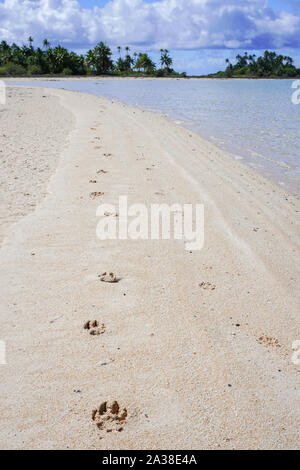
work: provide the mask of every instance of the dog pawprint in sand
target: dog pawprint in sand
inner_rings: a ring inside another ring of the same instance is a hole
[[[105,402],[101,403],[100,407],[92,411],[92,419],[96,424],[99,430],[105,431],[108,433],[115,431],[122,432],[127,416],[127,409],[121,407],[117,401],[113,401],[112,403]]]
[[[98,276],[101,282],[111,283],[115,283],[119,282],[120,278],[119,278],[112,272],[109,273],[105,272],[99,275]]]
[[[102,323],[101,325],[97,320],[91,321],[89,320],[85,322],[83,326],[84,329],[89,331],[90,335],[95,336],[97,336],[103,334],[105,331],[105,325]]]

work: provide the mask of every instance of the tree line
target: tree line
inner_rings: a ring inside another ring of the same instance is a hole
[[[5,41],[0,42],[0,75],[10,75],[14,76],[31,75],[100,75],[105,74],[128,75],[136,75],[143,74],[157,76],[166,76],[179,75],[172,69],[173,61],[167,49],[161,49],[159,66],[158,67],[147,53],[135,53],[131,54],[128,46],[123,49],[120,45],[117,47],[119,56],[115,62],[112,58],[113,54],[111,48],[102,41],[85,54],[78,54],[59,45],[52,48],[48,40],[44,39],[42,47],[35,48],[33,45],[34,39],[30,36],[27,44],[20,46],[14,43],[10,45]]]
[[[300,75],[300,70],[295,67],[293,59],[288,56],[278,55],[277,53],[266,50],[263,56],[256,57],[255,54],[249,54],[245,51],[244,55],[237,54],[235,64],[232,64],[230,60],[226,59],[227,66],[225,70],[208,76],[214,77],[227,78],[237,77],[260,78],[292,78]]]
[[[131,54],[130,47],[117,47],[118,57],[114,62],[112,50],[108,45],[101,41],[93,48],[88,50],[86,54],[79,54],[59,45],[52,48],[48,40],[44,39],[42,47],[34,48],[34,39],[30,36],[27,44],[20,46],[14,43],[10,45],[5,41],[0,42],[0,75],[4,76],[41,75],[101,75],[105,74],[130,76],[131,75],[146,75],[162,77],[167,76],[186,76],[186,73],[179,74],[173,70],[173,61],[167,49],[161,49],[159,64],[155,63],[147,53],[135,53]],[[285,56],[266,50],[263,56],[258,57],[254,54],[250,54],[246,52],[242,55],[238,54],[234,63],[226,58],[226,69],[206,76],[214,78],[232,78],[236,77],[253,78],[287,78],[300,76],[300,70],[295,67],[293,59],[289,56]]]

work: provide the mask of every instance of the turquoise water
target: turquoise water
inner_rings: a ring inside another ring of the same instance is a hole
[[[14,83],[22,85],[54,87],[86,92],[121,101],[127,104],[140,106],[152,110],[161,111],[180,124],[188,127],[232,154],[236,159],[241,159],[296,194],[300,194],[300,106],[292,103],[292,93],[296,91],[291,88],[293,80],[143,80],[137,80],[49,81]]]

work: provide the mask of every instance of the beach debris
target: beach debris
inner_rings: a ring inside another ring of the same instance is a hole
[[[109,405],[106,401],[101,403],[98,409],[92,409],[92,420],[97,426],[99,430],[105,431],[108,433],[115,431],[120,432],[122,431],[127,418],[128,413],[126,408],[121,408],[118,402],[116,400],[110,403]]]
[[[109,361],[101,363],[100,366],[106,366],[116,361],[114,360],[116,359],[110,359]]]
[[[63,315],[59,316],[55,318],[54,319],[49,321],[50,324],[54,324],[53,323],[63,317],[61,316]]]
[[[100,275],[98,275],[98,276],[102,282],[115,283],[119,281],[120,279],[112,272],[109,273],[105,272]]]
[[[264,346],[279,347],[277,348],[281,347],[281,345],[278,339],[264,335],[263,335],[259,337],[257,341],[261,344],[266,345]]]
[[[101,146],[94,146],[94,149],[97,150],[101,149]]]
[[[105,174],[108,172],[102,169],[99,169],[95,172],[98,174]]]
[[[103,196],[104,194],[103,192],[95,191],[96,192],[91,192],[90,194],[90,198],[95,199],[97,197]]]
[[[110,153],[105,153],[103,154],[105,157],[109,157],[113,155]]]
[[[99,325],[98,321],[96,320],[92,321],[88,320],[90,321],[85,322],[83,326],[83,327],[85,330],[89,330],[89,333],[94,336],[97,336],[103,334],[105,331],[105,326],[103,323]]]
[[[91,180],[93,179],[89,180],[89,183],[97,183],[97,181],[95,180]]]
[[[199,288],[200,287],[206,290],[210,290],[212,291],[216,289],[216,285],[213,284],[209,282],[202,282],[199,284]]]

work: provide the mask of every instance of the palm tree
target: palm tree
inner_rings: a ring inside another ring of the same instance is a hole
[[[117,47],[119,53],[119,57],[121,57],[121,51],[122,47],[120,46]]]
[[[32,37],[33,36],[29,36],[28,38],[29,46],[32,47],[32,44],[34,40]]]
[[[110,48],[102,42],[101,42],[95,46],[93,50],[88,51],[87,56],[87,63],[97,74],[101,74],[110,72],[113,68],[113,62],[111,58],[112,53]]]
[[[169,73],[171,69],[170,68],[173,63],[173,61],[169,54],[169,51],[166,49],[161,49],[160,52],[161,52],[161,56],[160,61],[162,68],[165,68]]]
[[[50,42],[46,39],[44,39],[43,41],[43,45],[47,50],[50,46]]]
[[[232,77],[233,73],[233,66],[228,58],[227,57],[225,61],[227,65],[226,72],[225,72],[227,77],[229,78]]]
[[[93,69],[95,68],[95,64],[94,66],[96,60],[94,50],[89,50],[86,55],[86,59],[85,61],[87,66],[92,68]]]
[[[160,50],[161,56],[160,61],[162,68],[164,65],[164,61],[163,57],[164,53],[164,49],[161,48]]]
[[[12,52],[11,49],[12,49],[7,42],[3,40],[0,45],[0,65],[5,64],[9,62],[11,57],[10,57]]]
[[[136,63],[138,54],[136,53],[138,52],[134,52],[133,55],[133,65]]]
[[[152,73],[154,72],[156,67],[154,63],[148,55],[147,53],[140,53],[137,60],[135,64],[135,68],[140,72],[141,68],[142,69],[147,73]]]

